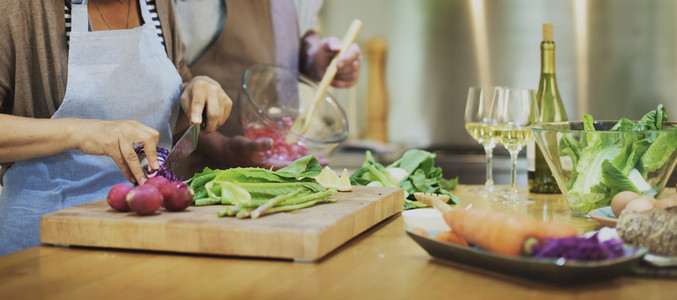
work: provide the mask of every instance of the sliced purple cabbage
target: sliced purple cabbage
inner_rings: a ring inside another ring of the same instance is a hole
[[[149,165],[144,166],[144,171],[148,178],[159,176],[167,178],[170,182],[183,181],[183,178],[178,178],[176,174],[172,170],[172,161],[168,159],[169,150],[161,147],[155,147],[158,155],[158,160],[161,167],[157,170],[152,170]],[[145,154],[144,146],[138,146],[134,148],[137,155],[141,154]],[[164,164],[167,159],[167,165]]]
[[[533,258],[560,259],[586,261],[611,259],[625,256],[625,252],[623,248],[623,242],[618,239],[606,239],[604,240],[599,238],[599,231],[589,236],[581,236],[566,238],[545,240],[545,243],[535,245],[532,252]]]

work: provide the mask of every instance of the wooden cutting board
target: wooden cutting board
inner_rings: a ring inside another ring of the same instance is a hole
[[[311,261],[319,259],[362,232],[392,215],[402,211],[405,191],[398,188],[368,187],[355,186],[352,192],[341,192],[333,196],[337,201],[291,212],[268,215],[257,219],[239,219],[228,217],[218,217],[216,212],[224,206],[191,207],[181,212],[171,212],[161,209],[152,216],[140,216],[133,213],[123,213],[112,210],[104,200],[97,201],[44,215],[41,220],[41,242],[48,244],[99,247],[235,256],[278,258]]]

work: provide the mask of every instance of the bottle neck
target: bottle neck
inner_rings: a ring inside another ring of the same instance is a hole
[[[543,41],[541,44],[541,74],[555,74],[555,43],[551,41]]]

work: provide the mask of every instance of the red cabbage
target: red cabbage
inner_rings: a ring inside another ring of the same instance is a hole
[[[551,239],[547,240],[543,243],[535,245],[532,252],[533,258],[560,259],[586,261],[611,259],[621,257],[625,255],[623,247],[623,242],[617,239],[609,239],[601,242],[598,236],[598,231],[588,237],[581,236],[557,239]]]
[[[145,166],[144,171],[148,178],[158,176],[166,177],[170,182],[183,181],[183,177],[179,178],[177,176],[172,170],[172,162],[170,158],[168,160],[169,150],[161,147],[155,147],[158,155],[158,160],[161,167],[157,170],[152,170],[150,166],[148,165]],[[134,148],[137,155],[141,154],[145,154],[144,146],[138,146]],[[165,166],[165,161],[167,162]]]

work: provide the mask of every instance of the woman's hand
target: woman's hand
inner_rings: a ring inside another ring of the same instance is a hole
[[[183,110],[190,118],[191,124],[199,124],[206,122],[205,132],[209,133],[214,131],[226,121],[230,114],[232,107],[232,101],[222,88],[218,82],[206,76],[195,76],[185,87],[180,98],[180,103]],[[202,120],[203,111],[205,111],[206,120]]]
[[[77,120],[77,122],[88,122],[81,127],[81,138],[77,143],[77,148],[85,153],[95,155],[103,155],[110,156],[129,182],[143,184],[146,179],[145,174],[141,166],[140,160],[134,149],[136,144],[143,145],[149,166],[153,169],[158,169],[160,167],[156,150],[160,135],[159,132],[152,128],[133,120],[114,121],[94,120]]]
[[[340,50],[342,42],[338,37],[331,37],[319,40],[317,38],[307,37],[306,42],[310,44],[307,53],[304,71],[309,76],[317,80],[321,79],[331,61]],[[337,72],[331,84],[335,87],[344,88],[351,87],[357,82],[361,64],[361,53],[358,44],[354,43],[338,58],[337,65]]]

